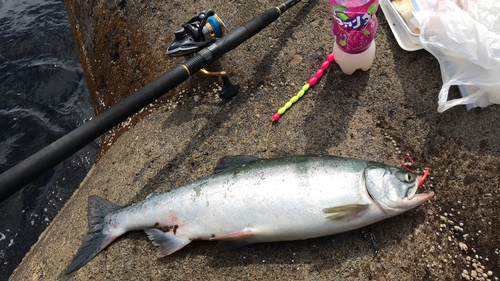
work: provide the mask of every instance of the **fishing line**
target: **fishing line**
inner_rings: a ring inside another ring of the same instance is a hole
[[[328,67],[331,62],[335,59],[334,53],[330,53],[326,61],[322,63],[321,67],[315,74],[315,76],[310,79],[295,96],[292,97],[284,106],[279,109],[277,113],[274,114],[266,136],[266,145],[265,143],[266,158],[269,159],[269,148],[268,148],[270,132],[271,132],[273,124],[296,102],[301,98],[310,87],[316,84],[318,79],[322,76],[324,72]],[[402,161],[402,166],[407,170],[415,174],[415,172],[410,169],[406,166],[405,159],[409,158],[413,165],[414,162],[410,156],[405,156]],[[429,169],[426,170],[419,183],[418,188],[422,186],[425,180],[429,173]]]
[[[269,128],[266,138],[266,158],[269,159],[268,143],[269,137],[274,121],[272,121],[269,127]]]
[[[282,107],[278,111],[278,112],[273,115],[271,124],[268,131],[266,138],[266,157],[269,158],[268,143],[269,136],[272,128],[273,123],[279,119],[291,106],[301,98],[310,87],[316,84],[318,79],[321,78],[324,72],[328,67],[331,62],[335,59],[334,53],[330,53],[326,61],[322,63],[321,67],[315,74],[315,76],[310,79],[301,89],[298,93],[294,96]]]
[[[294,96],[282,107],[274,114],[266,136],[266,148],[265,146],[266,154],[266,158],[269,159],[269,150],[268,148],[270,132],[271,132],[273,124],[296,102],[301,98],[310,87],[317,83],[317,80],[322,76],[324,72],[328,67],[331,62],[335,59],[334,53],[332,53],[328,56],[326,61],[322,63],[321,67],[315,74],[301,89],[298,93]],[[322,262],[331,261],[338,257],[342,258],[346,261],[358,264],[365,264],[373,261],[378,253],[376,249],[374,256],[368,260],[364,261],[358,261],[347,258],[341,255],[345,245],[345,237],[346,236],[342,235],[343,241],[341,248],[339,252],[335,252],[329,243],[327,243],[331,250],[334,254],[331,258],[323,260],[306,259],[298,258],[296,259],[303,262]],[[412,163],[414,163],[413,159],[409,156],[405,156],[402,161],[402,166],[407,170],[413,173],[416,173],[407,167],[405,161],[408,157]],[[425,173],[422,177],[418,187],[422,185],[426,178],[429,172],[429,169],[426,169]],[[287,243],[288,249],[292,255],[295,255],[290,248]]]
[[[269,139],[273,124],[296,102],[301,98],[310,87],[316,84],[318,79],[322,76],[324,72],[328,67],[331,62],[335,59],[334,53],[332,53],[328,56],[326,61],[322,63],[321,67],[315,74],[301,89],[298,93],[294,96],[282,107],[274,114],[266,136],[266,145],[265,143],[266,158],[269,159]],[[330,249],[334,254],[331,258],[322,260],[295,258],[299,261],[304,262],[322,262],[331,261],[338,257],[339,257],[346,261],[358,264],[366,264],[371,262],[375,259],[377,254],[377,250],[375,250],[374,256],[368,260],[364,261],[358,261],[347,258],[341,255],[345,245],[345,237],[346,236],[342,235],[343,241],[341,248],[338,253],[334,251],[329,242],[327,244]],[[405,163],[406,158],[409,158],[412,163],[415,163],[410,156],[405,156],[402,161],[402,166],[407,170],[413,173],[416,173],[408,168]],[[429,172],[429,169],[427,169],[422,177],[418,187],[422,185],[426,178]],[[287,248],[292,255],[295,255],[291,249],[287,243]]]

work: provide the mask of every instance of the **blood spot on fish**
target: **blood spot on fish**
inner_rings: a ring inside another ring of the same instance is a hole
[[[165,226],[163,227],[159,227],[158,229],[166,233],[170,231],[171,227],[172,226]]]
[[[166,233],[175,228],[173,227],[175,226],[169,225],[171,226],[166,225],[168,226],[159,226],[159,222],[155,223],[154,228],[155,228],[162,231],[162,232]]]
[[[176,232],[179,226],[177,225],[175,225],[173,229],[174,235],[176,235]]]
[[[119,224],[117,221],[116,217],[111,217],[108,222],[108,224],[112,226],[114,228],[112,229],[117,229]]]
[[[178,216],[177,218],[171,210],[169,210],[170,218],[172,222],[174,222],[178,221]]]
[[[209,205],[209,201],[207,201],[207,208]]]

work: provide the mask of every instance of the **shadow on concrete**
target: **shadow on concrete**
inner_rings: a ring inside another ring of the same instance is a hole
[[[202,127],[197,134],[198,137],[193,137],[186,146],[185,150],[178,153],[170,163],[166,164],[164,169],[161,170],[145,184],[144,188],[130,201],[135,202],[142,200],[157,188],[159,183],[163,183],[166,174],[172,173],[171,168],[183,162],[185,158],[189,158],[190,153],[206,141],[213,135],[217,128],[222,126],[229,117],[235,114],[243,108],[249,97],[250,96],[242,94],[240,89],[240,93],[231,100],[231,106],[226,106],[227,101],[222,101],[218,104],[219,109],[216,113],[209,116],[204,115],[202,116],[191,114],[193,108],[202,104],[201,102],[196,102],[185,106],[187,110],[177,110],[166,120],[163,126],[167,131],[169,127],[179,125],[191,120],[195,120],[200,117],[206,118],[208,120],[207,124]],[[272,69],[268,66],[277,58],[277,54],[285,45],[286,40],[292,35],[294,29],[288,29],[282,35],[277,46],[268,52],[261,61],[261,64],[255,67],[260,70],[256,72],[256,77],[251,78],[254,81],[258,81],[269,75]],[[304,17],[297,17],[292,21],[291,25],[296,26],[300,25],[318,2],[317,0],[311,1],[308,5],[304,5],[299,13]],[[209,86],[203,83],[213,83],[213,80],[209,81],[209,77],[205,77],[200,74],[190,78],[188,87],[197,87],[202,82],[205,86]],[[217,69],[217,64],[212,69]]]
[[[347,135],[346,129],[352,119],[357,107],[359,106],[358,94],[364,91],[367,85],[369,79],[370,71],[366,72],[359,70],[356,71],[355,75],[345,75],[335,63],[332,63],[326,75],[321,78],[322,89],[318,92],[317,90],[312,90],[316,109],[308,115],[306,120],[307,124],[304,134],[308,138],[306,152],[308,154],[323,153],[332,147],[336,147],[346,139],[352,137]]]

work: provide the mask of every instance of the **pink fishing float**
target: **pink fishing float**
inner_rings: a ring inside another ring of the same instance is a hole
[[[290,101],[285,104],[285,106],[281,107],[278,111],[278,112],[273,115],[272,119],[273,121],[277,121],[280,117],[283,113],[284,114],[287,109],[300,98],[301,98],[310,87],[317,83],[318,79],[322,76],[324,72],[328,67],[331,62],[335,59],[334,53],[332,53],[328,56],[326,61],[322,63],[321,67],[315,74],[315,76],[310,79],[302,88],[297,94],[296,96],[292,97]]]

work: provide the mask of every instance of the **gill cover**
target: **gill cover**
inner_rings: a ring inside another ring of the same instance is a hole
[[[385,208],[398,209],[403,208],[407,209],[409,207],[411,208],[417,206],[408,206],[407,201],[413,199],[418,188],[417,176],[413,173],[403,170],[387,166],[381,166],[372,166],[365,169],[365,182],[367,190],[371,197],[378,203]]]

